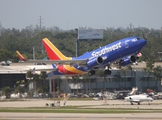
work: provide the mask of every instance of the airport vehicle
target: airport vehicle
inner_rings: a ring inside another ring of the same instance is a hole
[[[5,66],[11,66],[9,65],[13,62],[7,61],[2,61],[1,63],[0,61],[0,65]]]
[[[125,101],[128,102],[132,103],[131,104],[132,106],[134,101],[134,103],[138,103],[139,106],[141,102],[148,102],[149,106],[151,101],[152,103],[153,99],[153,97],[152,99],[149,95],[145,95],[141,94],[139,95],[133,95],[125,97]]]
[[[26,62],[37,62],[52,63],[53,68],[52,71],[54,75],[77,75],[84,74],[88,73],[89,76],[95,75],[95,72],[97,69],[104,68],[104,74],[106,75],[110,75],[111,73],[111,64],[115,62],[118,62],[119,65],[124,66],[131,64],[137,61],[138,57],[138,55],[141,50],[146,44],[147,43],[146,40],[143,39],[139,37],[129,37],[114,42],[105,46],[99,48],[93,51],[84,53],[83,55],[76,57],[67,57],[60,52],[48,39],[49,38],[44,38],[42,41],[49,59],[50,60],[26,60]]]

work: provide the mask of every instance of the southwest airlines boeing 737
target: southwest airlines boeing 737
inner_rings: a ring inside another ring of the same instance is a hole
[[[120,67],[121,66],[125,66],[133,63],[137,60],[139,56],[138,55],[143,47],[145,46],[147,42],[143,39],[139,37],[129,37],[114,42],[105,46],[99,48],[93,51],[84,53],[84,54],[78,57],[67,57],[60,52],[50,41],[46,38],[43,39],[42,42],[45,48],[47,54],[49,58],[49,60],[25,60],[28,62],[39,62],[52,63],[52,69],[48,69],[47,71],[52,71],[54,75],[77,75],[84,74],[88,73],[91,77],[91,75],[95,75],[95,72],[97,69],[104,68],[104,73],[105,75],[109,75],[111,74],[110,65],[115,62],[119,62]]]

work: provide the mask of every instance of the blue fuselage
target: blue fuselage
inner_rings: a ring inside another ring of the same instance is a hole
[[[81,56],[72,59],[91,59],[95,57],[99,57],[99,56],[103,58],[104,58],[104,62],[100,65],[97,66],[100,67],[105,66],[115,61],[128,56],[130,55],[134,55],[138,54],[141,50],[146,44],[147,43],[146,40],[142,39],[138,37],[128,37],[130,38],[125,38],[112,43],[102,47],[90,52],[87,52]],[[83,70],[84,68],[78,68]],[[85,69],[86,71],[87,69],[87,68]],[[76,66],[77,68],[77,65]]]

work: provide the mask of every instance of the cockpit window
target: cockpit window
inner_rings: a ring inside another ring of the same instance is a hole
[[[140,38],[135,38],[138,40],[140,40]]]

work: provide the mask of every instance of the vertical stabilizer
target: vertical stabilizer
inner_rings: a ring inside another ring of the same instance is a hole
[[[42,41],[43,44],[46,50],[46,52],[50,60],[67,60],[67,57],[62,54],[47,38],[44,38]]]
[[[27,60],[23,57],[22,53],[21,55],[19,51],[16,51],[17,54],[20,60],[25,61]]]

